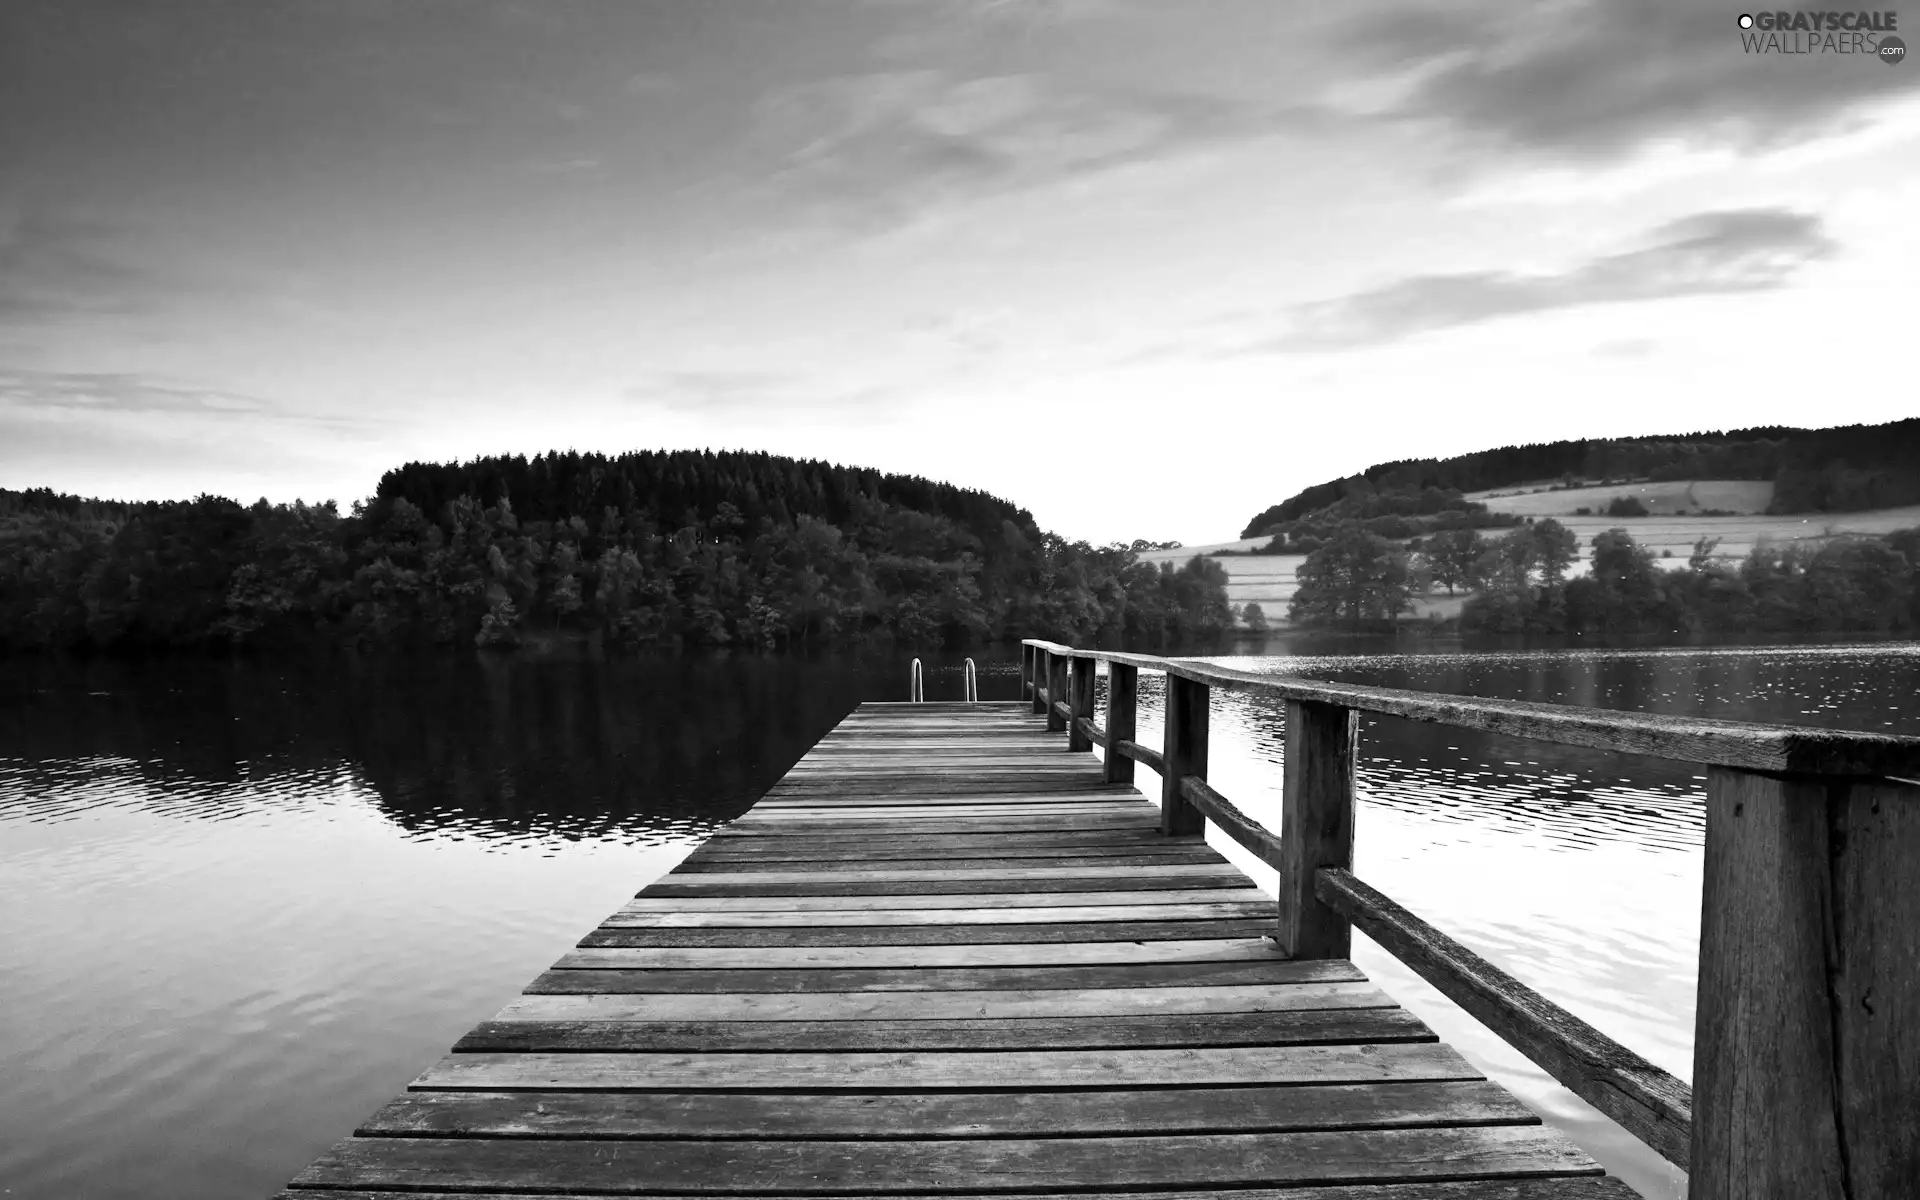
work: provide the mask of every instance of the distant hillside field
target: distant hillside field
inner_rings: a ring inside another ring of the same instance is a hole
[[[1765,483],[1680,483],[1632,485],[1503,496],[1474,495],[1494,510],[1555,519],[1572,531],[1580,544],[1581,559],[1569,574],[1576,577],[1590,571],[1590,545],[1595,535],[1611,528],[1625,528],[1639,544],[1652,550],[1659,565],[1670,569],[1684,567],[1699,538],[1720,538],[1712,557],[1731,564],[1744,558],[1759,544],[1815,543],[1850,534],[1882,535],[1900,529],[1920,527],[1920,505],[1843,514],[1766,515],[1755,514],[1727,517],[1660,515],[1637,518],[1570,515],[1575,507],[1600,507],[1617,495],[1638,495],[1657,514],[1656,499],[1670,511],[1691,485],[1695,498],[1717,497],[1702,506],[1732,510],[1743,496],[1746,507],[1766,507]],[[1270,625],[1284,625],[1304,555],[1258,555],[1232,554],[1213,559],[1228,572],[1227,599],[1236,609],[1250,602],[1258,603]],[[1266,537],[1140,553],[1141,561],[1183,563],[1195,555],[1221,550],[1244,550],[1266,545]],[[1450,597],[1442,590],[1418,601],[1414,616],[1457,616],[1465,595]],[[1641,489],[1668,489],[1655,494]],[[1503,531],[1487,530],[1490,537]]]
[[[1651,486],[1717,480],[1770,485],[1765,503],[1755,504],[1758,493],[1738,489],[1715,498],[1698,492],[1683,502],[1683,492],[1672,492],[1673,508],[1810,513],[1864,512],[1920,504],[1920,417],[1882,424],[1813,429],[1775,427],[1630,438],[1590,439],[1500,447],[1443,459],[1418,459],[1376,464],[1358,474],[1310,486],[1255,515],[1242,530],[1250,538],[1315,516],[1364,519],[1390,514],[1410,516],[1443,512],[1448,500],[1504,492],[1539,492],[1548,482],[1630,481]],[[1513,509],[1526,515],[1556,515],[1556,508]],[[1553,506],[1567,493],[1534,502]]]
[[[1545,483],[1531,489],[1498,489],[1466,494],[1467,500],[1485,504],[1492,512],[1538,517],[1570,517],[1583,507],[1600,514],[1614,498],[1637,497],[1655,516],[1708,511],[1739,514],[1763,514],[1771,506],[1776,486],[1770,481],[1684,480],[1635,483],[1553,490]]]

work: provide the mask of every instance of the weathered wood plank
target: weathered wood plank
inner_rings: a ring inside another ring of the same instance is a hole
[[[1195,987],[1298,983],[1335,979],[1356,980],[1364,977],[1345,963],[1322,970],[1309,969],[1322,964],[1278,960],[1258,962],[913,968],[772,968],[753,970],[564,969],[547,971],[529,983],[525,994],[645,993],[650,994],[728,992],[732,993],[879,992],[1086,990],[1107,987]]]
[[[1319,899],[1317,872],[1325,867],[1343,871],[1351,868],[1357,756],[1358,714],[1351,709],[1291,699],[1286,702],[1282,830],[1279,846],[1278,939],[1294,957],[1346,958],[1351,954],[1348,919]]]
[[[997,895],[1012,897],[1024,893],[1050,894],[1078,891],[1099,892],[1123,889],[1135,891],[1168,891],[1230,887],[1245,880],[1226,872],[1162,877],[1158,873],[1117,871],[1088,877],[1051,878],[922,879],[885,881],[857,880],[817,883],[810,882],[701,884],[698,876],[673,877],[644,889],[641,895],[652,898],[716,896],[749,897],[839,897],[943,894],[958,897]]]
[[[1163,763],[1161,797],[1161,830],[1169,836],[1203,833],[1205,819],[1186,799],[1180,785],[1187,775],[1205,779],[1208,764],[1209,690],[1186,679],[1169,678],[1165,702]]]
[[[1109,878],[1126,879],[1147,873],[1129,870],[1127,861],[1086,866],[1053,864],[1035,865],[1015,860],[982,867],[965,867],[942,864],[925,867],[874,866],[851,871],[838,864],[823,864],[819,869],[767,868],[753,871],[731,870],[674,873],[678,885],[723,888],[738,884],[804,883],[975,880],[1027,880]],[[1163,862],[1153,865],[1152,876],[1159,879],[1234,879],[1240,873],[1223,860],[1216,862]]]
[[[519,1020],[483,1022],[456,1044],[455,1052],[779,1051],[1093,1049],[1199,1046],[1298,1045],[1435,1041],[1433,1033],[1413,1015],[1398,1007],[1346,1008],[1169,1015],[894,1020],[757,1022],[610,1020]]]
[[[1406,1129],[1128,1137],[912,1141],[840,1140],[735,1142],[651,1141],[630,1150],[615,1143],[576,1140],[363,1138],[341,1142],[295,1180],[295,1186],[365,1186],[578,1189],[590,1192],[635,1188],[703,1194],[914,1191],[928,1193],[1061,1187],[1089,1189],[1153,1186],[1355,1182],[1415,1178],[1505,1177],[1598,1174],[1599,1166],[1558,1133],[1538,1126],[1498,1125]]]
[[[1143,1090],[903,1093],[876,1105],[871,1094],[661,1092],[625,1093],[418,1091],[402,1095],[368,1118],[356,1132],[360,1136],[424,1136],[732,1140],[819,1138],[983,1138],[1043,1135],[1133,1135],[1162,1133],[1368,1129],[1441,1125],[1538,1125],[1538,1118],[1499,1087],[1482,1081],[1419,1082],[1239,1087],[1225,1090],[1183,1087]]]
[[[1920,1159],[1920,951],[1920,787],[1884,782],[1798,779],[1716,769],[1709,773],[1703,912],[1694,1076],[1699,1099],[1691,1146],[1694,1195],[1710,1200],[1759,1195],[1837,1196],[1857,1200],[1912,1196]]]
[[[1237,1187],[1230,1190],[1127,1191],[1127,1200],[1637,1200],[1638,1194],[1616,1178],[1596,1176],[1553,1176],[1528,1179],[1503,1179],[1295,1187]],[[537,1197],[529,1193],[365,1190],[327,1190],[328,1200],[583,1200],[584,1192],[541,1192]],[[1087,1193],[1021,1193],[1022,1200],[1087,1200]],[[304,1190],[282,1192],[275,1200],[316,1200],[313,1192]],[[858,1200],[910,1200],[906,1195],[866,1192]],[[1006,1194],[954,1192],[955,1200],[986,1200]],[[855,1200],[851,1195],[810,1194],[809,1200]],[[657,1200],[689,1200],[686,1194],[650,1193]],[[767,1200],[781,1200],[795,1193],[766,1193]]]
[[[1166,889],[1136,888],[1106,891],[1022,891],[957,896],[936,891],[898,894],[883,897],[813,896],[720,896],[652,897],[645,892],[625,905],[615,914],[723,911],[883,911],[922,908],[963,909],[1092,907],[1106,906],[1130,913],[1124,906],[1165,906],[1196,903],[1256,903],[1265,895],[1243,878],[1231,886],[1183,887]],[[1138,919],[1154,919],[1152,914],[1143,912]]]
[[[1267,938],[1232,940],[1172,940],[1152,942],[1108,942],[910,946],[754,948],[669,948],[647,949],[591,948],[574,950],[558,961],[553,969],[705,969],[762,970],[778,968],[937,968],[952,967],[1280,961],[1279,949]]]
[[[1137,669],[1127,665],[1115,665],[1110,668],[1108,694],[1108,718],[1103,734],[1103,778],[1111,783],[1131,784],[1134,779],[1134,760],[1115,751],[1118,744],[1131,742],[1136,732],[1137,686]]]
[[[581,1053],[450,1054],[411,1083],[412,1090],[558,1091],[711,1090],[747,1092],[779,1090],[938,1090],[1124,1088],[1469,1080],[1483,1077],[1455,1051],[1439,1042],[1410,1042],[1375,1046],[1323,1045],[971,1052]]]
[[[634,928],[599,928],[588,932],[578,944],[583,947],[731,947],[926,946],[988,943],[1009,945],[1054,942],[1137,941],[1261,937],[1271,933],[1271,919],[1256,918],[1025,924],[901,925],[870,927],[648,929]]]
[[[1082,871],[1097,867],[1113,872],[1153,871],[1172,866],[1204,866],[1217,871],[1227,862],[1212,850],[1175,847],[1151,853],[1091,853],[1080,855],[1058,850],[1026,851],[1016,847],[995,848],[996,857],[941,857],[909,858],[896,856],[846,859],[733,857],[683,862],[674,873],[679,876],[732,874],[759,875],[801,871],[818,873],[833,872],[836,876],[881,875],[895,871],[919,873],[951,870],[990,871],[1015,863],[1040,869]]]
[[[1354,982],[1277,985],[978,992],[757,993],[685,995],[525,995],[512,1001],[495,1014],[494,1020],[806,1021],[829,1020],[925,1020],[987,1018],[1062,1017],[1293,1011],[1311,1009],[1395,1007],[1392,1001],[1371,984]]]

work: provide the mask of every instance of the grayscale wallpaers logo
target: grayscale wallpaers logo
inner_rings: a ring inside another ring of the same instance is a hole
[[[1898,13],[1891,11],[1771,11],[1739,15],[1737,23],[1745,52],[1751,54],[1807,55],[1812,54],[1843,54],[1877,58],[1890,65],[1904,61],[1906,49],[1903,39],[1895,35]]]

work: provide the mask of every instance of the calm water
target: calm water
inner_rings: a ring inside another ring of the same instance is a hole
[[[270,1193],[508,999],[594,923],[751,802],[858,700],[903,698],[904,665],[894,656],[874,660],[434,661],[313,665],[7,663],[0,688],[0,1196],[252,1197]],[[1682,1077],[1690,1066],[1703,780],[1683,766],[1389,721],[1366,727],[1356,870],[1361,876]],[[1236,665],[1432,690],[1920,733],[1920,645],[1717,651],[1236,659]],[[1356,948],[1362,965],[1473,1058],[1650,1196],[1681,1195],[1680,1179],[1372,946]],[[1245,809],[1277,823],[1281,723],[1275,706],[1229,695],[1217,699],[1210,777]],[[1013,698],[1016,668],[1006,660],[983,663],[982,698]],[[1158,677],[1143,674],[1142,741],[1157,738]],[[957,668],[935,663],[929,697],[959,694]]]

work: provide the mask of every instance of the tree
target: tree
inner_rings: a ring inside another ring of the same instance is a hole
[[[1249,629],[1255,632],[1266,632],[1269,627],[1262,606],[1255,602],[1248,602],[1242,610],[1242,618]]]
[[[1477,531],[1470,529],[1443,530],[1425,541],[1422,551],[1428,575],[1434,582],[1445,586],[1450,596],[1460,587],[1473,587],[1478,581],[1476,565],[1485,548],[1486,541]]]
[[[1325,546],[1309,555],[1298,571],[1298,586],[1289,606],[1290,619],[1301,624],[1342,625],[1355,630],[1371,625],[1387,624],[1413,604],[1407,584],[1408,568],[1405,553],[1384,539],[1351,525]]]

